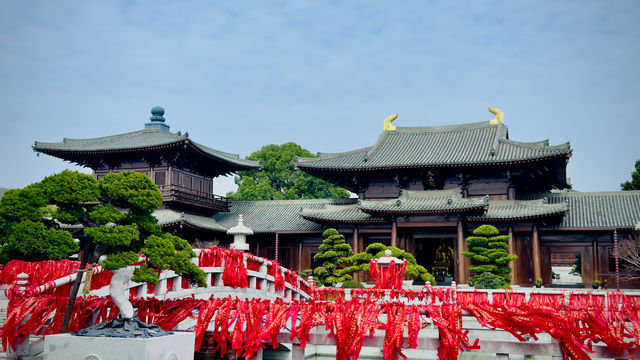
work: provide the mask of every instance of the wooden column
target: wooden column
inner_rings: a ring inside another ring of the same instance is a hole
[[[357,226],[355,226],[353,231],[352,248],[352,249],[355,255],[357,253],[361,250],[358,249],[359,245],[358,232]],[[353,274],[354,280],[358,281],[362,281],[361,280],[360,272],[357,272]]]
[[[541,255],[539,236],[538,229],[537,225],[534,224],[532,228],[532,255],[533,269],[534,281],[539,278],[542,278],[541,259]]]
[[[299,239],[298,255],[298,259],[297,270],[299,272],[303,270],[302,266],[303,250],[303,240],[301,239]]]
[[[397,224],[395,220],[395,218],[392,224],[391,237],[391,246],[396,247],[398,246],[397,239]]]
[[[599,274],[600,268],[599,255],[597,238],[594,237],[592,244],[593,248],[593,279],[591,280],[599,280]]]
[[[276,231],[275,236],[275,261],[278,262],[279,243],[279,235]]]
[[[358,249],[358,231],[357,227],[355,227],[353,232],[352,249],[354,253],[354,254],[360,252],[360,249]]]
[[[461,219],[457,221],[457,238],[456,242],[455,251],[456,274],[454,274],[456,281],[460,284],[468,282],[465,265],[465,258],[462,254],[465,248],[464,233]]]
[[[508,248],[509,254],[515,254],[515,243],[513,231],[513,227],[509,224],[508,230],[508,234],[509,238],[508,243]],[[511,273],[512,277],[511,284],[516,284],[517,278],[517,268],[516,264],[517,258],[516,260],[509,262],[509,268],[511,269]]]

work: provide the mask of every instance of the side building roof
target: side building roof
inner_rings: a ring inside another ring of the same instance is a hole
[[[513,221],[565,215],[569,209],[569,205],[565,202],[549,204],[545,199],[539,199],[537,200],[491,200],[485,213],[478,215],[466,217],[470,221],[482,222],[499,221]]]
[[[392,131],[385,130],[373,146],[342,153],[320,153],[318,158],[297,158],[296,166],[304,170],[331,170],[338,171],[361,170],[374,170],[412,168],[486,165],[512,164],[558,157],[567,157],[571,155],[571,149],[569,143],[554,146],[550,146],[547,140],[535,142],[521,142],[509,140],[507,126],[502,123],[477,122],[473,123],[447,126],[411,127],[398,127]]]
[[[531,198],[546,198],[549,204],[568,203],[569,210],[560,223],[549,228],[575,229],[601,229],[605,230],[622,229],[635,229],[640,222],[640,191],[594,192],[588,192],[568,191],[570,192],[549,193],[532,195]]]
[[[167,227],[178,225],[184,225],[203,230],[219,232],[226,232],[228,228],[218,223],[213,217],[190,214],[169,209],[162,209],[154,211],[153,215],[158,221],[158,226]]]
[[[214,219],[220,224],[228,228],[236,226],[239,214],[243,214],[243,219],[245,226],[249,227],[256,233],[261,233],[323,231],[323,226],[317,223],[308,220],[301,217],[300,214],[303,209],[323,209],[328,206],[347,205],[353,205],[358,199],[303,199],[299,200],[246,201],[230,202],[230,211],[226,213],[218,213],[214,215]]]

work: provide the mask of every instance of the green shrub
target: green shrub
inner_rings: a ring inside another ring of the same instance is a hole
[[[485,272],[473,278],[473,287],[477,289],[500,289],[505,287],[505,283],[503,278],[499,276],[493,274],[489,272]]]
[[[359,281],[353,280],[348,280],[344,282],[341,287],[347,289],[347,288],[350,289],[354,288],[363,289],[364,287]]]

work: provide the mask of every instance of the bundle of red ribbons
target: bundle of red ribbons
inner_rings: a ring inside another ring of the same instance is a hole
[[[592,343],[605,343],[616,356],[640,349],[640,307],[638,301],[621,293],[608,293],[609,303],[606,308],[600,298],[586,295],[571,295],[567,304],[563,296],[536,294],[528,299],[511,292],[495,293],[491,302],[486,293],[476,292],[466,293],[444,288],[425,288],[419,305],[409,305],[399,302],[378,302],[375,296],[355,296],[347,302],[341,298],[334,301],[311,300],[307,302],[257,299],[249,300],[211,298],[207,300],[188,298],[167,300],[147,299],[131,299],[142,321],[157,324],[168,331],[187,318],[198,318],[195,330],[198,348],[206,331],[210,331],[220,352],[230,350],[238,356],[252,358],[265,343],[278,347],[276,335],[289,328],[291,340],[297,339],[303,348],[308,341],[311,327],[323,325],[336,343],[338,359],[357,359],[365,338],[384,330],[383,356],[388,359],[404,358],[402,348],[416,348],[419,330],[426,325],[428,316],[438,328],[440,340],[438,356],[443,359],[456,359],[460,351],[478,348],[478,342],[469,340],[468,331],[462,328],[462,313],[467,310],[485,327],[508,331],[523,342],[545,331],[558,341],[567,359],[589,359]],[[16,297],[11,301],[6,323],[0,330],[4,347],[16,344],[23,335],[37,333],[52,334],[59,330],[68,298],[44,295],[37,297]],[[95,323],[108,321],[117,316],[117,309],[108,297],[88,297],[77,300],[71,320],[70,331],[77,330]],[[367,290],[359,290],[361,295]]]

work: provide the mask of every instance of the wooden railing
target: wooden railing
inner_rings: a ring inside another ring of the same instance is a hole
[[[204,207],[219,211],[228,211],[229,207],[228,199],[222,196],[198,191],[177,185],[159,185],[158,188],[162,193],[163,201],[172,201]]]

